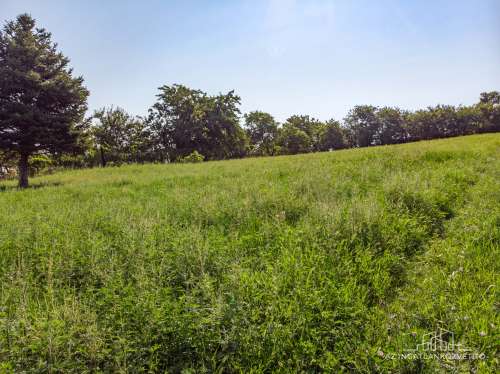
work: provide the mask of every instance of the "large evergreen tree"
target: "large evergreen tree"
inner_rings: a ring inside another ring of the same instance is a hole
[[[56,155],[73,150],[78,146],[78,137],[82,130],[78,124],[86,111],[86,100],[89,93],[83,85],[83,77],[72,77],[72,69],[68,68],[69,60],[57,50],[57,45],[51,41],[51,34],[43,29],[35,28],[35,20],[26,14],[22,14],[14,21],[8,22],[0,33],[0,149],[18,155],[19,187],[23,188],[28,186],[28,167],[29,157],[34,154],[45,153]]]

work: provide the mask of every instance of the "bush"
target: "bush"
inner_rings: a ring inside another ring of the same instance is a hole
[[[204,156],[195,150],[190,154],[184,157],[179,158],[178,161],[180,163],[196,163],[203,162],[205,158]]]
[[[35,155],[30,158],[29,163],[29,167],[30,175],[34,176],[35,175],[37,174],[42,170],[49,168],[52,164],[52,159],[49,157],[45,155]]]

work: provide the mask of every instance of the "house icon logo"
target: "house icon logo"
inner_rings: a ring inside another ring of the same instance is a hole
[[[406,351],[431,352],[467,352],[471,351],[470,349],[463,347],[463,345],[459,343],[455,343],[455,338],[453,332],[440,327],[437,330],[437,331],[425,334],[422,337],[421,343],[417,344],[416,349],[410,349]]]
[[[382,354],[386,359],[397,360],[436,360],[445,366],[452,362],[467,360],[484,360],[487,356],[481,352],[475,352],[471,349],[467,348],[460,343],[456,342],[454,333],[439,326],[436,331],[422,335],[421,342],[416,345],[416,348],[410,349],[404,349],[404,351],[399,353],[394,353]]]

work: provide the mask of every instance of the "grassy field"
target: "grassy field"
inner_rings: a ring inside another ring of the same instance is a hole
[[[68,171],[32,179],[35,188],[20,192],[7,181],[0,188],[0,372],[245,372],[433,372],[438,371],[495,372],[499,371],[500,177],[500,133],[391,146],[282,157],[235,160],[197,164],[138,165],[101,169]],[[471,360],[413,359],[397,356],[421,343],[422,335],[441,327],[454,332],[455,341],[485,357]]]

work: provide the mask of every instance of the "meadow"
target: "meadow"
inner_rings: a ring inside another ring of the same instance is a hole
[[[64,171],[31,179],[33,188],[17,191],[14,181],[0,183],[0,372],[80,373],[103,372],[243,372],[477,372],[494,373],[499,371],[500,175],[500,134],[484,134],[449,139],[301,155],[204,162],[197,164],[154,164]],[[453,332],[455,341],[483,356],[467,360],[402,358],[398,355],[420,343],[422,336],[441,327]]]

